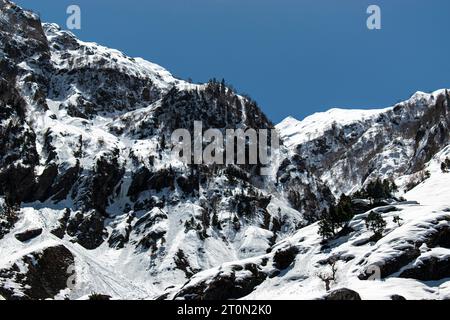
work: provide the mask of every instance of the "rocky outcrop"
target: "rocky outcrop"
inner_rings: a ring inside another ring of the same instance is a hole
[[[25,118],[25,107],[26,103],[11,83],[4,79],[0,79],[0,117],[2,121],[0,124],[0,194],[6,197],[9,203],[18,204],[25,200],[31,199],[35,183],[35,175],[34,168],[38,162],[38,158],[35,141],[36,135],[28,125]]]
[[[424,281],[431,281],[444,279],[450,277],[450,256],[440,258],[442,257],[428,256],[430,257],[422,258],[410,268],[408,268],[400,273],[399,277],[404,278],[410,278],[419,280]]]
[[[85,248],[91,250],[96,248],[102,244],[107,236],[107,232],[104,225],[105,217],[97,211],[94,210],[87,213],[76,213],[75,216],[68,221],[66,230],[67,234],[73,238],[73,241],[78,243]]]
[[[29,230],[19,233],[15,234],[15,238],[20,241],[22,242],[26,242],[35,238],[42,234],[42,228],[37,228],[39,229],[33,229]]]
[[[220,300],[239,299],[251,293],[255,287],[262,283],[266,279],[267,275],[261,271],[256,264],[249,264],[242,266],[236,266],[229,272],[219,272],[214,278],[202,281],[194,285],[190,285],[188,283],[176,294],[175,299],[181,298],[187,300]]]
[[[289,267],[294,261],[299,251],[298,247],[293,246],[286,249],[280,249],[276,251],[274,255],[273,260],[274,267],[280,270],[283,270]]]
[[[5,203],[4,204],[4,200],[0,198],[0,240],[8,233],[10,232],[14,225],[17,221],[19,219],[18,214],[19,209],[11,206]]]
[[[356,292],[352,290],[345,288],[341,288],[343,289],[338,289],[331,292],[324,297],[324,300],[342,300],[353,301],[362,300],[359,294]]]
[[[0,294],[6,298],[12,300],[43,299],[52,298],[67,287],[68,281],[70,274],[68,271],[70,266],[74,265],[74,258],[71,252],[61,244],[60,246],[49,247],[38,252],[34,252],[22,257],[20,263],[26,266],[25,270],[19,266],[19,262],[15,263],[8,269],[0,270]],[[17,286],[10,287],[6,284],[13,279]]]
[[[334,194],[338,196],[343,193],[347,193],[381,176],[392,177],[415,173],[423,169],[424,164],[428,162],[436,153],[450,142],[450,131],[449,92],[442,90],[432,94],[418,93],[407,101],[399,103],[392,108],[370,112],[353,121],[345,120],[351,113],[344,110],[333,109],[329,111],[327,115],[328,119],[338,119],[326,126],[316,129],[325,131],[319,134],[308,130],[316,115],[311,117],[305,125],[298,121],[291,125],[298,125],[302,139],[293,145],[294,155],[290,157],[290,161],[298,166],[298,171],[307,171],[320,180],[329,182]],[[385,163],[382,159],[381,154],[396,160],[394,165]],[[285,136],[288,140],[292,132],[288,130]]]
[[[398,250],[396,256],[392,257],[388,260],[376,265],[380,270],[380,277],[384,278],[400,270],[404,266],[408,264],[413,261],[421,255],[420,250],[413,246],[406,246],[403,248]],[[361,280],[366,280],[374,276],[374,271],[372,267],[368,267],[366,272],[365,270],[357,277]]]

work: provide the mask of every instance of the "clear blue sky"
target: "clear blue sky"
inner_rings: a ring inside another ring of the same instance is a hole
[[[300,119],[314,112],[327,110],[332,107],[365,108],[389,106],[418,90],[427,91],[450,86],[450,1],[445,0],[151,0],[16,0],[17,4],[40,13],[43,21],[54,22],[65,26],[67,5],[78,4],[82,10],[82,30],[74,32],[83,40],[92,41],[121,50],[131,56],[140,56],[163,66],[180,78],[191,78],[196,82],[203,82],[213,77],[224,78],[241,92],[250,94],[273,121],[277,122],[290,115]],[[371,4],[378,4],[382,10],[382,31],[369,31],[366,26],[366,9]]]

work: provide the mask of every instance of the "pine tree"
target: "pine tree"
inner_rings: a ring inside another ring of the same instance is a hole
[[[319,229],[318,234],[325,240],[329,239],[335,236],[336,234],[335,227],[333,223],[330,219],[324,218],[319,223]]]
[[[386,221],[383,219],[382,215],[374,211],[373,211],[369,213],[369,214],[365,219],[367,229],[373,232],[375,238],[381,238],[384,231],[387,225]]]

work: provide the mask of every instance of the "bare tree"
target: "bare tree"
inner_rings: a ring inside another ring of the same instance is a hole
[[[332,282],[336,282],[337,276],[337,263],[338,259],[335,257],[331,257],[327,262],[330,268],[330,271],[321,273],[318,274],[318,276],[325,284],[326,291],[329,291],[331,288],[331,284]]]

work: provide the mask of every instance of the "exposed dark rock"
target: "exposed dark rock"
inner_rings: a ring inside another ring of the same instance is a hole
[[[189,194],[194,194],[194,192],[199,190],[199,180],[197,175],[193,175],[195,176],[181,176],[176,179],[178,185],[184,193]]]
[[[18,210],[20,209],[7,205],[0,205],[0,240],[10,231],[18,220]]]
[[[258,210],[261,210],[261,213],[265,211],[271,200],[271,196],[265,196],[261,194],[258,194],[252,190],[250,194],[244,195],[246,194],[235,194],[230,202],[230,209],[236,212],[240,216],[251,217],[255,215]]]
[[[26,242],[39,236],[42,234],[42,228],[38,228],[40,229],[36,229],[28,230],[26,231],[21,233],[15,234],[15,238],[20,241],[22,242]]]
[[[274,265],[277,269],[282,270],[283,270],[289,267],[294,261],[299,251],[298,247],[293,246],[286,249],[281,249],[276,252],[273,257]]]
[[[67,226],[67,234],[75,239],[72,239],[78,243],[85,248],[89,250],[93,250],[99,246],[104,242],[104,239],[107,235],[106,229],[104,227],[104,223],[105,217],[96,211],[95,210],[85,214],[77,213],[74,218],[70,219]]]
[[[22,260],[27,267],[26,273],[23,273],[16,263],[11,268],[0,270],[0,294],[7,299],[17,299],[21,300],[34,299],[43,299],[52,298],[62,290],[66,288],[70,273],[68,273],[69,267],[74,264],[74,258],[71,252],[65,247],[63,245],[46,248],[39,252],[34,252],[23,257]],[[17,283],[18,288],[6,285],[7,280]]]
[[[71,189],[75,183],[78,178],[81,168],[80,170],[79,160],[76,165],[77,166],[66,169],[62,175],[56,179],[56,181],[52,187],[50,195],[55,202],[59,202],[66,199]]]
[[[408,246],[408,245],[403,248],[398,249],[399,254],[395,257],[393,257],[389,260],[386,261],[382,264],[377,265],[380,269],[381,277],[384,278],[394,273],[399,270],[404,266],[415,260],[421,254],[419,249],[414,246]],[[374,274],[366,270],[357,277],[361,280],[367,280]]]
[[[196,284],[197,285],[190,286],[188,282],[174,298],[183,298],[186,300],[221,300],[238,299],[246,296],[252,292],[257,285],[261,284],[266,279],[267,275],[258,269],[258,266],[254,264],[248,264],[240,268],[241,270],[233,270],[229,273],[221,272],[212,279],[209,279]],[[250,275],[246,273],[242,276],[236,277],[236,272],[240,271],[249,271]]]
[[[136,171],[132,176],[132,181],[131,183],[127,194],[131,199],[136,200],[139,194],[144,191],[148,189],[148,180],[150,179],[151,175],[151,174],[150,170],[145,167],[143,167]]]
[[[183,251],[180,248],[174,258],[175,264],[178,269],[183,271],[188,279],[192,277],[195,274],[201,270],[196,270],[191,267]]]
[[[50,196],[52,184],[53,184],[58,174],[58,166],[54,163],[50,163],[44,170],[40,177],[39,175],[38,181],[35,188],[34,195],[34,199],[42,202],[49,198]]]
[[[139,241],[138,246],[145,249],[149,249],[152,248],[154,252],[157,248],[156,245],[157,241],[163,238],[166,233],[166,231],[162,230],[155,230],[157,231],[152,231],[147,234]]]
[[[69,222],[71,210],[67,208],[64,212],[62,216],[59,220],[59,226],[50,232],[54,235],[61,239],[65,237],[64,236],[66,232],[68,222]]]
[[[341,300],[345,301],[346,300],[350,301],[351,300],[362,300],[359,294],[356,292],[352,290],[345,288],[341,288],[343,289],[338,289],[331,292],[324,297],[324,300],[337,300],[341,301]]]
[[[174,184],[175,174],[171,168],[167,169],[163,169],[156,172],[152,174],[152,175],[148,182],[148,185],[150,189],[158,191],[158,192],[166,188],[170,188],[172,191],[174,188]]]
[[[35,174],[34,167],[40,161],[36,149],[36,136],[26,122],[25,115],[26,102],[20,95],[12,82],[10,82],[0,77],[0,118],[2,121],[0,124],[0,195],[5,196],[9,204],[19,204],[25,200],[31,200],[35,184]]]
[[[108,204],[108,199],[113,193],[114,189],[121,179],[124,173],[124,169],[119,166],[116,154],[112,154],[111,156],[100,157],[97,161],[95,175],[93,176],[91,188],[89,195],[93,209],[95,209],[102,214],[106,216],[106,208]]]
[[[137,232],[144,232],[151,227],[157,222],[168,218],[167,214],[165,213],[161,210],[160,209],[157,213],[153,212],[150,212],[141,217],[135,224],[134,227],[135,228]]]
[[[132,229],[131,223],[134,219],[134,215],[129,215],[126,221],[126,226],[124,230],[118,230],[114,229],[109,239],[108,240],[108,244],[113,248],[120,249],[124,247],[125,245],[129,240]]]
[[[111,300],[112,297],[108,295],[101,294],[97,294],[96,293],[89,295],[89,300],[94,301],[106,301]]]
[[[401,273],[399,277],[404,278],[410,278],[419,280],[424,281],[429,281],[438,280],[450,277],[450,257],[442,258],[432,256],[425,258],[421,259],[417,262],[415,266],[405,270]]]
[[[436,232],[430,235],[430,237],[428,241],[427,240],[427,245],[429,248],[440,247],[446,248],[450,249],[450,226],[448,225],[440,225],[436,227]]]
[[[390,296],[391,300],[396,301],[406,301],[406,298],[400,295],[394,294],[396,295],[392,295],[391,298]]]

